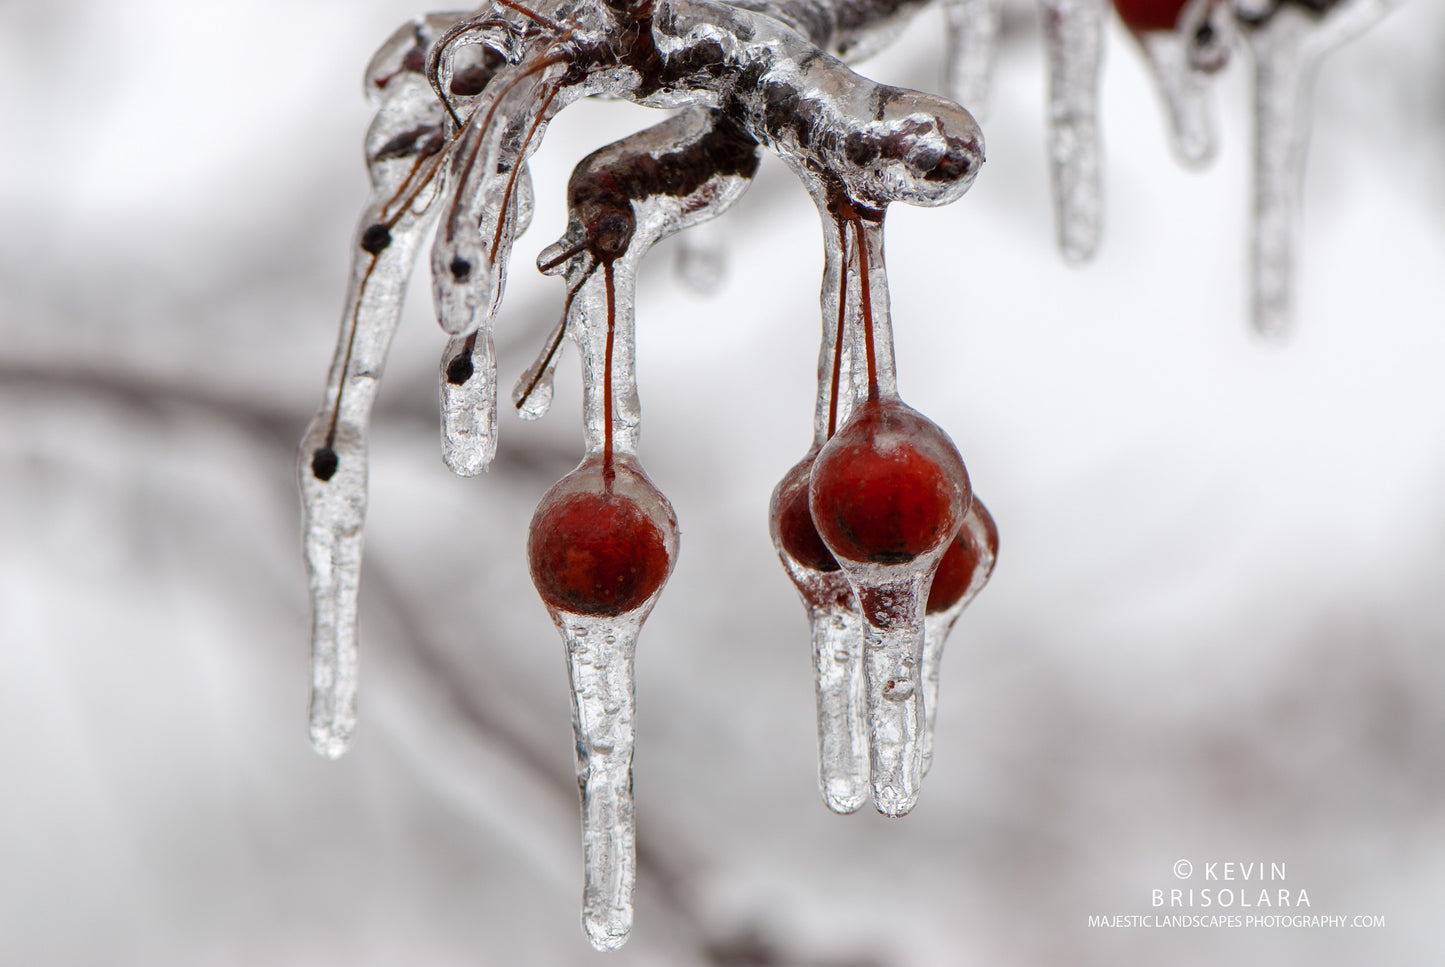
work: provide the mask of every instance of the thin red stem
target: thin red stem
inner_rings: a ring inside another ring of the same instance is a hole
[[[562,315],[563,322],[555,338],[549,346],[531,380],[517,400],[516,405],[519,409],[524,405],[539,384],[542,377],[558,352],[566,332],[566,321],[576,294],[593,269],[589,269],[578,283],[567,290]]]
[[[431,168],[407,195],[407,190],[412,180],[420,169],[424,159],[418,161],[391,199],[383,206],[381,223],[389,228],[393,227],[400,218],[432,181],[440,167],[445,156],[445,152],[437,152],[432,158]],[[398,201],[402,202],[390,216],[386,215],[387,210]],[[406,193],[405,200],[401,198]]]
[[[868,395],[869,402],[876,402],[880,395],[874,340],[870,280],[871,268],[868,245],[862,225],[862,218],[855,213],[852,217],[859,250],[862,313],[863,313],[868,378],[869,382]]]
[[[842,263],[839,267],[839,278],[838,309],[832,367],[827,438],[831,439],[836,430],[838,410],[838,400],[841,378],[841,365],[845,334],[845,327],[848,287],[847,270],[851,254],[847,246],[847,222],[840,217],[834,217],[839,234],[839,248],[842,253]]]
[[[486,130],[490,125],[497,109],[508,94],[524,79],[555,64],[566,62],[568,57],[557,55],[541,56],[515,78],[500,92],[487,111],[481,126],[482,130]],[[477,159],[483,141],[479,136],[458,175],[458,185],[465,181]],[[447,218],[445,238],[449,241],[454,237],[455,227],[453,218]]]
[[[613,266],[611,259],[603,262],[607,304],[607,328],[603,382],[604,406],[604,458],[603,469],[605,486],[610,490],[615,474],[613,463],[613,419],[612,374],[615,327],[615,292]]]
[[[510,208],[518,174],[525,162],[528,147],[560,88],[554,85],[543,101],[526,134],[518,152],[517,158],[509,175],[503,202],[489,255],[489,260],[495,261],[506,224],[506,218]]]

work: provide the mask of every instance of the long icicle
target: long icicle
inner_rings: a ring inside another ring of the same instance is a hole
[[[926,601],[933,576],[969,505],[969,484],[962,460],[944,431],[898,399],[883,244],[883,211],[866,212],[849,199],[833,196],[831,210],[855,241],[861,322],[851,327],[856,408],[815,459],[810,485],[810,509],[821,536],[849,580],[863,620],[864,692],[874,806],[887,817],[906,815],[916,803],[923,772],[924,699],[921,675]]]
[[[987,583],[997,560],[998,536],[996,525],[982,501],[974,494],[962,528],[942,560],[929,592],[925,614],[925,631],[921,673],[924,692],[925,723],[921,743],[924,775],[930,770],[932,763],[942,657],[945,646],[954,626],[962,613]]]
[[[320,754],[333,759],[344,753],[356,725],[358,591],[367,497],[367,441],[372,405],[417,252],[439,209],[441,108],[421,74],[406,67],[408,51],[421,47],[431,20],[404,27],[381,49],[367,73],[367,88],[381,104],[366,141],[373,196],[360,218],[340,336],[322,405],[302,441],[297,470],[303,505],[303,543],[312,604],[312,689],[309,730],[312,743]]]
[[[1311,88],[1320,58],[1331,49],[1358,34],[1398,5],[1398,0],[1337,0],[1320,14],[1282,3],[1260,21],[1241,17],[1241,31],[1251,49],[1255,63],[1254,176],[1252,260],[1252,319],[1255,330],[1265,337],[1281,337],[1289,332],[1293,323],[1292,294],[1302,186],[1309,137]]]
[[[544,497],[533,520],[529,548],[533,577],[565,644],[572,693],[584,856],[583,926],[593,946],[602,951],[622,946],[630,933],[636,864],[632,779],[635,697],[633,664],[637,639],[677,556],[678,531],[672,508],[647,478],[635,453],[641,416],[635,377],[635,292],[637,264],[656,241],[726,210],[746,188],[756,167],[756,146],[714,126],[718,121],[701,111],[689,111],[583,159],[570,183],[568,234],[541,254],[538,262],[568,279],[567,313],[561,331],[572,333],[583,355],[585,458]],[[555,345],[550,342],[513,399],[523,408],[556,363]],[[591,189],[620,182],[635,188],[631,197]],[[667,171],[669,158],[676,167],[666,181],[650,182],[646,173]],[[739,154],[735,164],[708,165],[730,150]]]
[[[976,119],[983,119],[988,113],[1001,24],[1002,0],[947,0],[945,7],[947,34],[945,53],[945,88],[948,96],[967,108]]]
[[[1101,164],[1097,115],[1098,85],[1102,55],[1102,36],[1105,0],[1042,0],[1049,72],[1048,81],[1049,152],[1058,244],[1062,255],[1071,262],[1086,262],[1094,256],[1099,242],[1102,220]]]
[[[818,777],[820,793],[830,809],[843,815],[857,810],[869,795],[868,736],[864,694],[862,617],[846,574],[823,544],[812,521],[807,490],[815,456],[853,409],[853,365],[847,342],[854,325],[848,319],[859,312],[857,298],[850,298],[848,227],[830,208],[830,186],[826,178],[804,170],[799,173],[818,207],[824,236],[825,266],[820,298],[823,329],[818,360],[813,444],[806,455],[786,473],[772,494],[769,517],[774,546],[803,603],[810,630],[815,691],[818,748]]]

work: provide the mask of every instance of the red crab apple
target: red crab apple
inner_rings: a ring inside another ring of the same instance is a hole
[[[635,610],[654,598],[670,573],[677,547],[677,527],[671,506],[634,462],[620,455],[613,460],[610,478],[600,457],[590,458],[551,488],[539,504],[530,527],[528,554],[532,580],[544,602],[556,610],[581,615],[614,616]]]
[[[1114,0],[1114,5],[1122,21],[1129,27],[1137,32],[1158,31],[1167,31],[1175,29],[1181,14],[1189,0]]]
[[[824,543],[835,557],[853,562],[889,565],[905,564],[946,544],[958,530],[970,499],[970,484],[961,456],[945,432],[926,417],[894,398],[863,402],[824,447],[814,462],[810,486],[810,514]]]

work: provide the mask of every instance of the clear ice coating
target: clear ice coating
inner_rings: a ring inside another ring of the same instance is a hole
[[[441,327],[450,337],[439,366],[444,458],[461,475],[484,470],[496,447],[496,370],[491,336],[514,238],[531,219],[532,197],[526,164],[554,114],[578,98],[605,93],[681,114],[584,159],[568,184],[568,231],[539,258],[539,268],[567,282],[562,318],[512,396],[524,416],[539,417],[550,404],[558,350],[569,334],[582,352],[586,456],[541,499],[528,536],[532,579],[563,637],[572,684],[585,858],[584,927],[598,949],[617,948],[630,932],[635,861],[631,769],[634,721],[632,663],[638,635],[676,560],[679,533],[671,506],[646,477],[636,456],[640,414],[634,371],[634,290],[638,262],[655,241],[725,211],[753,179],[762,146],[779,154],[815,188],[826,181],[835,238],[830,244],[833,337],[824,433],[817,441],[817,461],[873,422],[914,434],[906,443],[925,464],[956,463],[944,510],[924,548],[904,562],[859,555],[833,580],[834,598],[814,628],[822,714],[837,718],[820,732],[825,791],[835,809],[857,808],[871,783],[879,809],[901,816],[916,794],[923,715],[919,671],[927,579],[967,510],[966,475],[947,437],[895,397],[882,256],[881,209],[894,201],[935,207],[965,193],[983,161],[983,139],[970,113],[944,98],[874,83],[844,65],[886,45],[925,0],[749,0],[745,8],[708,0],[661,0],[633,5],[497,0],[471,15],[435,15],[405,27],[382,48],[368,73],[367,89],[381,106],[366,146],[375,195],[362,220],[345,318],[325,402],[304,442],[299,470],[314,607],[313,741],[328,756],[341,753],[355,723],[356,607],[366,495],[366,431],[376,386],[417,249],[439,216],[431,253],[433,297]],[[816,465],[794,475],[809,520],[818,488]]]
[[[893,426],[901,421],[928,440],[919,447],[950,466],[953,481],[934,542],[902,563],[881,566],[867,559],[866,548],[849,561],[819,524],[819,537],[853,593],[856,618],[843,614],[849,603],[822,559],[789,538],[793,502],[807,457],[786,476],[775,493],[771,518],[780,557],[803,597],[812,630],[819,729],[820,785],[826,803],[838,813],[855,810],[863,797],[862,740],[865,732],[874,805],[887,816],[902,816],[914,806],[922,773],[921,736],[924,722],[920,669],[927,584],[967,505],[967,479],[961,460],[942,432],[896,398],[882,241],[883,207],[896,201],[928,206],[954,201],[969,189],[983,160],[983,138],[971,114],[943,98],[876,84],[825,58],[810,57],[787,35],[772,37],[758,28],[747,34],[770,45],[758,91],[743,93],[743,124],[790,165],[818,204],[824,227],[826,260],[822,297],[824,334],[815,422],[816,457],[808,476],[808,515],[819,521],[819,467],[829,454],[852,452],[838,442],[856,430],[867,437],[869,425],[849,416],[850,403]],[[707,5],[679,0],[670,29],[687,38],[744,33],[730,21],[703,22]],[[855,623],[863,630],[861,648],[851,636]],[[844,393],[843,372],[851,376],[850,392]]]
[[[815,456],[852,409],[853,354],[848,351],[849,313],[857,311],[856,299],[849,299],[848,255],[836,216],[831,211],[826,179],[805,171],[804,180],[819,207],[825,243],[825,268],[820,300],[823,322],[819,356],[813,444],[807,454],[785,475],[773,492],[769,510],[770,532],[779,557],[802,598],[810,630],[815,686],[818,745],[819,788],[827,807],[843,815],[857,810],[869,796],[869,743],[864,685],[862,616],[848,579],[817,533],[809,507],[809,482]]]
[[[997,560],[999,542],[996,524],[978,496],[974,494],[962,527],[945,553],[930,589],[925,611],[925,630],[922,662],[925,720],[921,743],[924,775],[931,769],[943,650],[955,624],[962,613],[988,582]]]
[[[526,158],[540,143],[549,120],[566,104],[589,91],[560,83],[567,61],[537,42],[519,42],[517,30],[502,30],[486,19],[472,35],[456,34],[491,51],[502,64],[488,80],[456,139],[450,162],[451,191],[431,253],[434,303],[441,328],[452,336],[439,365],[443,458],[450,470],[467,477],[484,471],[495,455],[497,440],[497,376],[492,334],[494,318],[504,293],[506,271],[514,239],[530,225],[534,199]],[[434,60],[442,81],[454,71],[448,58],[438,55]]]
[[[568,232],[539,256],[539,266],[566,279],[568,292],[563,323],[514,391],[513,400],[525,411],[535,393],[549,398],[560,336],[570,331],[583,356],[585,455],[583,463],[545,496],[533,520],[529,550],[533,578],[565,642],[574,699],[574,722],[582,813],[585,874],[582,922],[597,949],[614,949],[624,943],[631,928],[635,854],[631,772],[634,700],[633,659],[637,637],[677,556],[678,531],[671,507],[645,476],[635,455],[641,413],[635,379],[634,300],[637,263],[658,240],[723,212],[745,191],[757,166],[757,147],[715,114],[693,109],[589,155],[575,170],[569,184]],[[584,574],[575,563],[579,554],[589,557]],[[550,555],[553,546],[565,547],[565,554]]]
[[[638,635],[677,559],[678,531],[672,508],[642,472],[631,453],[589,453],[580,466],[552,487],[540,502],[531,525],[528,551],[533,579],[564,641],[572,693],[577,775],[582,801],[582,837],[584,857],[583,926],[593,946],[600,950],[616,949],[626,941],[632,925],[636,858],[632,784],[635,702],[633,662]],[[586,340],[606,345],[606,332],[597,340]]]
[[[460,476],[473,476],[485,470],[495,456],[497,443],[497,378],[494,345],[490,326],[484,326],[465,336],[453,337],[444,349],[439,366],[442,454],[447,467]],[[524,162],[518,169],[511,226],[507,229],[511,237],[522,234],[529,225],[534,208],[530,174]]]
[[[1399,0],[1324,0],[1319,11],[1280,0],[1236,0],[1236,15],[1255,62],[1254,135],[1254,183],[1252,259],[1252,319],[1255,330],[1265,336],[1280,337],[1292,327],[1292,283],[1298,232],[1300,198],[1310,127],[1310,88],[1321,56],[1367,28],[1398,4]]]
[[[366,72],[366,91],[379,108],[366,137],[366,155],[373,194],[361,217],[353,249],[353,263],[338,344],[323,401],[302,442],[297,466],[303,509],[303,544],[312,602],[312,688],[309,735],[318,752],[332,759],[344,753],[356,723],[358,592],[367,496],[367,439],[371,411],[379,379],[399,315],[406,284],[420,245],[434,221],[442,155],[442,109],[420,71],[420,58],[449,20],[436,16],[402,27],[376,54]]]
[[[1106,0],[1042,0],[1048,66],[1049,153],[1058,245],[1065,258],[1073,262],[1086,262],[1095,255],[1101,233],[1102,213],[1101,163],[1097,115],[1098,86],[1102,57],[1102,34]]]
[[[946,0],[945,90],[952,99],[967,107],[977,120],[987,116],[999,36],[1003,0]]]
[[[843,278],[835,290],[827,273],[824,286],[825,327],[838,301],[848,303],[836,326],[852,356],[853,407],[844,418],[837,416],[831,400],[842,396],[842,380],[829,378],[829,437],[811,461],[808,491],[811,518],[817,533],[851,588],[862,625],[863,715],[865,720],[874,807],[887,816],[904,816],[916,803],[923,773],[924,697],[922,677],[926,603],[934,572],[963,521],[970,497],[967,475],[956,449],[940,429],[897,398],[883,250],[883,211],[863,209],[833,186],[815,179],[809,184],[824,216],[829,266],[838,265]],[[817,640],[842,630],[814,627],[815,669],[818,673],[820,744],[824,797],[835,808],[823,770],[855,769],[853,720],[836,709],[847,687],[857,688],[838,667],[850,649],[835,649],[833,667],[816,658]],[[779,533],[780,553],[813,612],[808,586],[797,575],[798,554]],[[789,480],[785,478],[777,499],[781,508]],[[785,516],[775,513],[775,525],[781,533]],[[830,307],[829,292],[839,292]]]

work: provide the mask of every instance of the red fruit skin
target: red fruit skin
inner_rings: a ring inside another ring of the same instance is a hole
[[[1140,32],[1174,30],[1188,0],[1114,0],[1114,5],[1122,21],[1133,30]]]
[[[822,573],[839,571],[839,564],[824,543],[814,522],[809,504],[808,484],[812,461],[806,460],[790,470],[779,489],[775,523],[779,541],[788,555],[805,568]]]
[[[931,614],[946,610],[959,601],[971,585],[980,557],[979,548],[964,527],[944,552],[934,576],[926,606],[926,612]]]
[[[941,559],[933,580],[926,606],[926,613],[933,614],[948,610],[972,590],[976,593],[987,581],[997,560],[999,540],[996,523],[980,499],[974,495],[965,522]],[[987,570],[979,576],[978,567],[986,562]]]
[[[670,561],[663,533],[630,497],[613,492],[600,493],[581,491],[565,495],[533,520],[529,542],[529,563],[533,582],[544,602],[557,610],[581,615],[614,616],[640,608],[660,587],[668,576]]]
[[[955,447],[942,429],[897,400],[865,402],[819,454],[811,476],[810,495],[812,517],[824,542],[835,557],[854,562],[893,565],[906,563],[943,545],[957,531],[970,496],[967,474]]]

